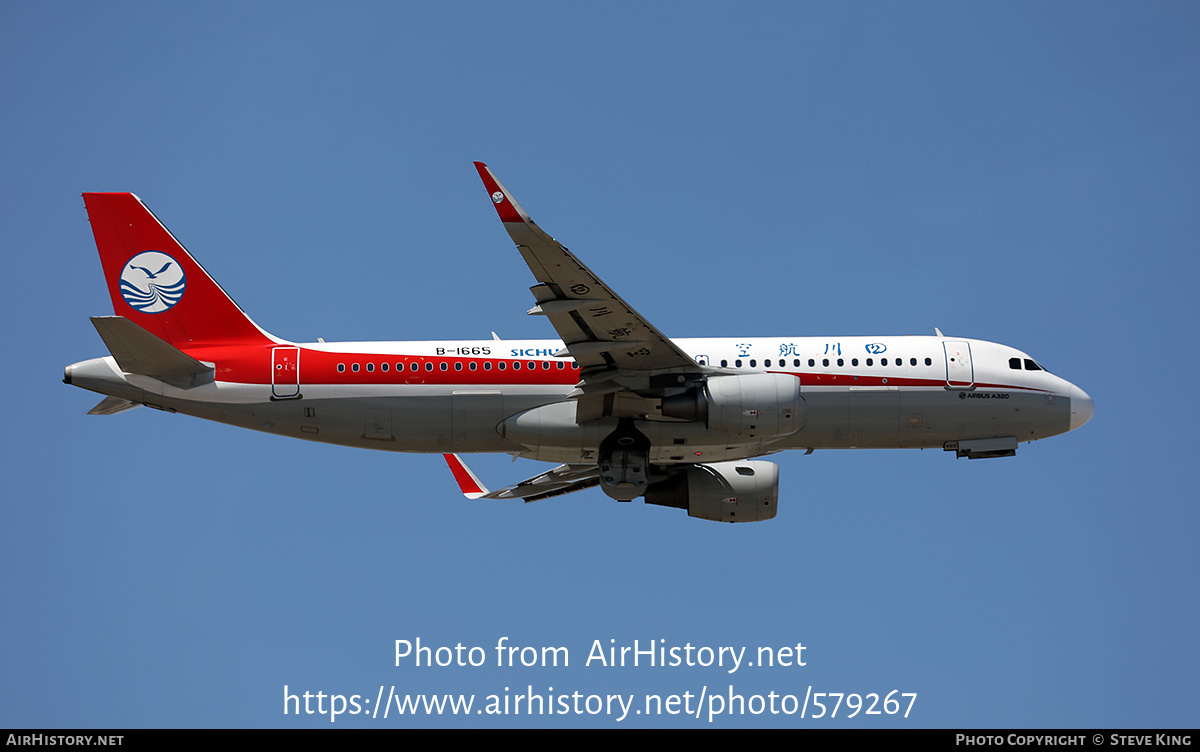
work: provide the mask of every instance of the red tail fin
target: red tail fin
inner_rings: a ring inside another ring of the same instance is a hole
[[[83,193],[84,199],[116,314],[127,318],[176,347],[207,345],[269,343],[274,339],[253,323],[136,196],[130,193]]]

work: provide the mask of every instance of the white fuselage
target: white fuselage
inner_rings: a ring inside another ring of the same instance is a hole
[[[260,357],[262,367],[224,369],[217,360],[215,381],[183,390],[154,378],[121,372],[111,356],[68,366],[66,381],[94,391],[154,407],[272,433],[323,442],[392,451],[425,452],[505,452],[540,460],[568,463],[594,462],[597,445],[616,426],[617,416],[577,424],[571,394],[580,376],[572,361],[554,356],[564,346],[556,339],[278,344]],[[659,464],[692,463],[752,457],[789,448],[945,447],[950,442],[1010,437],[1022,443],[1066,432],[1085,423],[1092,413],[1092,401],[1080,388],[1040,368],[1026,354],[998,343],[940,336],[673,339],[699,363],[729,374],[778,373],[799,377],[804,404],[799,429],[787,436],[748,437],[711,430],[700,422],[663,417],[657,399],[620,394],[613,415],[633,416],[651,441],[651,461]],[[291,375],[281,379],[278,360],[290,358]],[[222,380],[224,370],[237,373],[235,380]]]

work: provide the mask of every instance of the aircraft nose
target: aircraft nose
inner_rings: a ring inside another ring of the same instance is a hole
[[[1072,385],[1069,391],[1070,409],[1070,417],[1069,430],[1073,430],[1084,425],[1092,418],[1094,411],[1094,404],[1092,398],[1079,387]]]

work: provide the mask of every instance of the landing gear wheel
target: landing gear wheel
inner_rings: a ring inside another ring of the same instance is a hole
[[[611,497],[619,501],[629,501],[644,494],[648,486],[650,440],[635,427],[632,419],[624,418],[618,422],[618,427],[601,442],[599,454],[599,477],[602,490]]]

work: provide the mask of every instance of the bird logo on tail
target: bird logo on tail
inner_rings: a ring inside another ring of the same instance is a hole
[[[123,298],[134,309],[143,313],[156,314],[170,309],[182,299],[186,285],[186,279],[182,267],[174,258],[162,252],[150,250],[140,253],[127,262],[120,275],[120,290]]]

